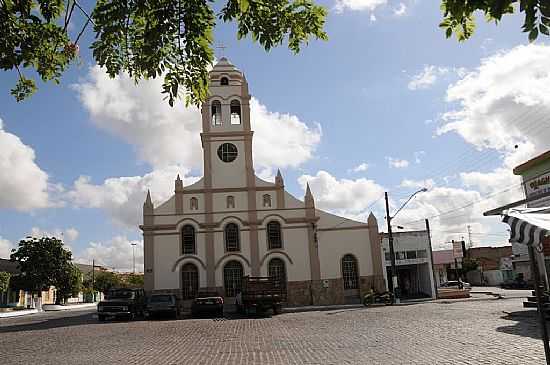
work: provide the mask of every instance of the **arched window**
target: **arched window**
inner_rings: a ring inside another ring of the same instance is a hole
[[[226,251],[240,251],[240,246],[239,227],[234,223],[230,223],[226,225],[225,230],[225,245]]]
[[[263,197],[263,207],[271,207],[271,195],[269,194],[264,194]]]
[[[269,249],[278,249],[282,248],[281,226],[279,222],[277,221],[270,221],[267,225],[268,248]]]
[[[198,291],[199,284],[198,271],[197,267],[193,264],[189,263],[183,266],[181,270],[182,280],[182,289],[183,299],[191,299],[195,298]]]
[[[232,100],[230,106],[230,114],[231,124],[233,125],[237,125],[241,124],[241,109],[240,102],[237,100]]]
[[[225,265],[223,273],[224,275],[224,280],[225,296],[230,297],[234,297],[237,293],[241,291],[242,286],[243,270],[242,264],[239,262],[234,260],[229,262]]]
[[[286,271],[285,264],[283,260],[279,258],[274,258],[269,262],[268,267],[268,276],[276,280],[278,286],[282,287],[286,287]]]
[[[211,107],[211,111],[212,125],[221,125],[222,123],[222,111],[221,104],[220,102],[216,100],[217,101],[213,101]]]
[[[235,208],[235,203],[234,196],[227,196],[227,208]]]
[[[192,197],[190,200],[190,210],[198,210],[198,199],[196,197]]]
[[[342,264],[342,275],[344,283],[344,289],[358,289],[358,267],[356,258],[350,254],[346,254],[342,259],[341,266]]]
[[[229,81],[227,77],[222,77],[220,81],[220,84],[223,86],[227,86],[229,83]]]
[[[185,225],[182,230],[182,254],[196,254],[195,228],[191,225]]]

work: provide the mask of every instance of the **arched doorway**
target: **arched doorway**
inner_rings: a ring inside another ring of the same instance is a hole
[[[189,300],[195,298],[197,294],[199,286],[199,279],[198,270],[196,266],[191,263],[187,263],[182,267],[181,272],[182,278],[181,282],[182,290],[182,296],[184,300]]]
[[[342,257],[341,261],[342,277],[343,281],[344,297],[344,301],[347,303],[360,303],[359,278],[358,268],[358,264],[357,259],[352,254],[347,254]]]
[[[272,278],[276,280],[284,291],[286,292],[286,286],[287,280],[286,269],[285,264],[283,260],[279,258],[274,258],[268,262],[268,275]]]
[[[225,297],[234,297],[242,289],[243,268],[242,264],[238,261],[232,260],[225,265],[223,271],[224,281]]]

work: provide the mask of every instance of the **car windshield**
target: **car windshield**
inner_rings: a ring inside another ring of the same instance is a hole
[[[168,303],[172,301],[172,300],[171,296],[167,295],[156,295],[149,298],[149,300],[150,303]]]
[[[133,299],[134,297],[134,292],[130,290],[112,290],[107,293],[106,298],[109,299]]]

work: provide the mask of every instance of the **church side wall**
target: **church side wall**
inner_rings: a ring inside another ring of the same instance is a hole
[[[342,257],[347,254],[352,254],[358,260],[359,276],[369,276],[373,275],[373,270],[372,259],[370,251],[370,244],[368,236],[368,229],[358,229],[354,230],[346,230],[324,231],[318,232],[319,248],[319,255],[321,266],[321,279],[327,279],[342,278],[341,263]]]
[[[179,288],[179,276],[176,272],[172,272],[172,267],[175,262],[175,258],[179,257],[180,255],[178,235],[174,234],[175,235],[158,235],[154,237],[154,279],[155,283],[154,288],[155,290],[162,289],[172,289]]]

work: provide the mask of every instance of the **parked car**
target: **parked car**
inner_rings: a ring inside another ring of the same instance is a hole
[[[179,312],[177,299],[175,295],[167,294],[153,294],[147,298],[144,313],[146,317],[151,317],[157,315],[169,315],[173,317],[178,317]]]
[[[469,283],[462,281],[448,281],[441,284],[440,285],[441,288],[454,288],[458,289],[462,287],[464,289],[471,289],[471,285]]]
[[[193,317],[206,316],[213,316],[211,315],[222,317],[223,315],[223,309],[224,303],[223,298],[216,293],[199,293],[197,297],[193,300],[191,309]]]
[[[130,319],[130,320],[136,317],[143,316],[144,312],[145,296],[143,289],[138,289],[119,288],[115,289],[112,289],[107,292],[104,300],[99,303],[97,307],[98,318],[100,321],[104,321],[109,317]]]

